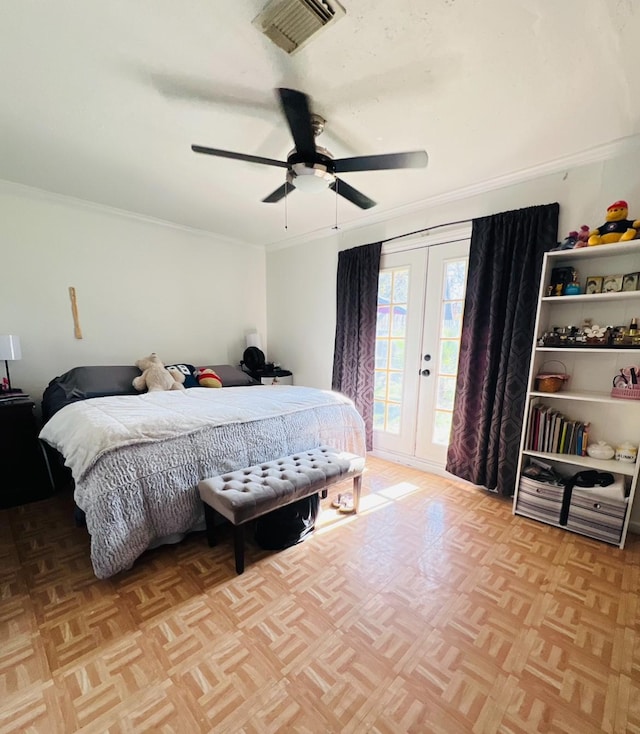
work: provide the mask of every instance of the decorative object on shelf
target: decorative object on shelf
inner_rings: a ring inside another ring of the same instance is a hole
[[[568,296],[575,295],[579,295],[582,291],[580,284],[578,280],[578,272],[574,269],[572,274],[572,278],[571,282],[567,283],[564,288],[564,295]]]
[[[622,291],[635,291],[640,289],[640,272],[634,272],[623,275]]]
[[[610,326],[602,327],[598,325],[592,325],[591,319],[586,319],[580,327],[570,325],[563,327],[553,327],[553,332],[545,332],[538,340],[538,346],[576,348],[574,347],[615,346],[630,346],[621,335],[625,332],[625,328],[621,326],[614,327]],[[615,337],[618,341],[614,342]]]
[[[619,369],[621,374],[616,375],[613,380],[613,387],[611,391],[611,396],[619,398],[640,400],[640,364]]]
[[[615,292],[619,292],[622,290],[623,274],[616,274],[604,276],[602,291],[604,293]]]
[[[572,249],[587,246],[590,230],[587,225],[582,225],[579,231],[570,231],[564,241],[549,251],[556,251]]]
[[[602,327],[596,324],[594,325],[589,325],[585,326],[584,331],[587,343],[596,344],[606,344],[608,340],[607,337],[608,327]]]
[[[21,359],[21,351],[20,340],[17,335],[0,335],[0,360],[4,360],[5,364],[6,380],[6,389],[3,383],[3,389],[11,390],[11,386],[10,375],[8,365],[8,361],[19,360]]]
[[[627,219],[628,213],[628,203],[622,199],[610,205],[607,209],[606,222],[598,228],[590,232],[587,245],[591,246],[623,241],[633,240],[636,236],[637,232],[640,227],[640,220],[631,220]]]
[[[541,392],[555,393],[561,389],[565,381],[568,381],[570,375],[566,373],[566,366],[560,360],[551,360],[542,365],[541,370],[536,376],[536,389]],[[549,370],[549,365],[553,363],[557,364],[562,367],[562,371],[557,371]]]
[[[586,280],[585,291],[586,294],[594,294],[601,293],[603,284],[603,276],[588,276]]]
[[[615,454],[614,448],[604,441],[599,441],[596,443],[591,443],[587,448],[587,454],[592,458],[602,460],[608,460],[613,458]]]
[[[615,460],[627,463],[635,463],[637,456],[637,447],[627,440],[616,447],[615,456]]]
[[[546,295],[555,296],[565,295],[565,288],[569,283],[576,282],[577,278],[577,272],[574,268],[568,267],[557,267],[552,269],[549,287],[550,291]]]

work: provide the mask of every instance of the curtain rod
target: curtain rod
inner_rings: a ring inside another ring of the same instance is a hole
[[[421,233],[428,232],[435,229],[443,227],[450,226],[472,222],[472,219],[462,219],[464,220],[453,221],[435,225],[410,232],[404,234],[398,235],[382,240],[381,243],[382,244],[395,240]]]

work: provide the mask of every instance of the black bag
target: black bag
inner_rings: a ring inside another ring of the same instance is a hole
[[[314,494],[273,511],[258,518],[255,525],[255,541],[263,550],[281,550],[303,541],[314,529],[320,506],[319,494]]]
[[[570,507],[572,492],[574,487],[583,488],[606,487],[614,483],[615,480],[613,475],[607,472],[599,472],[595,470],[583,470],[565,479],[564,484],[565,487],[563,497],[560,516],[560,525],[567,525],[568,517]]]

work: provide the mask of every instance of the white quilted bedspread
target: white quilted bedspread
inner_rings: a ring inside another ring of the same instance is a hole
[[[94,398],[70,404],[54,415],[41,431],[40,437],[65,456],[65,462],[71,469],[77,482],[104,452],[126,445],[160,441],[191,433],[202,428],[262,419],[328,405],[351,403],[346,397],[338,393],[296,386],[268,386],[268,389],[241,387],[231,389],[193,388],[183,391],[159,391],[137,395]]]
[[[365,455],[363,421],[350,400],[338,393],[297,386],[256,386],[219,389],[203,388],[91,399],[66,405],[47,422],[39,436],[63,455],[74,476],[76,504],[84,511],[91,540],[91,558],[95,574],[102,579],[129,568],[146,549],[176,538],[202,524],[202,510],[196,487],[200,479],[268,461],[323,444]]]

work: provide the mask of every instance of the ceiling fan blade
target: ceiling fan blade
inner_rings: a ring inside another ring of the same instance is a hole
[[[293,184],[287,182],[281,186],[261,201],[267,203],[276,203],[282,199],[295,189],[295,185],[294,187]]]
[[[315,138],[311,121],[311,114],[307,96],[299,91],[279,87],[278,91],[283,111],[286,117],[295,145],[296,151],[311,161],[315,160],[316,152]]]
[[[274,166],[287,168],[288,166],[287,162],[277,160],[269,158],[260,157],[228,151],[195,145],[190,146],[194,152],[206,154],[221,157]]]
[[[337,194],[342,196],[357,206],[363,209],[367,209],[376,205],[377,203],[341,179],[336,179],[329,187],[337,193]]]
[[[383,170],[409,168],[419,168],[426,167],[428,162],[428,154],[424,151],[413,151],[411,152],[363,156],[339,159],[334,161],[335,169],[336,173],[377,170]]]

